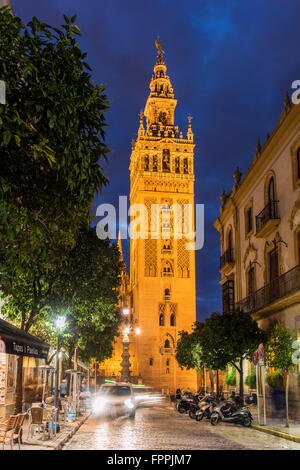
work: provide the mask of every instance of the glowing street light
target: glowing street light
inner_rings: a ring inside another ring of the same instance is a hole
[[[140,335],[141,333],[141,332],[140,328],[136,328],[135,333],[137,334],[135,335]]]
[[[55,322],[55,326],[57,330],[63,330],[65,326],[66,322],[65,318],[64,316],[60,316],[56,318]]]
[[[124,307],[123,310],[123,314],[127,316],[128,314],[129,316],[129,311],[130,311],[128,307]]]

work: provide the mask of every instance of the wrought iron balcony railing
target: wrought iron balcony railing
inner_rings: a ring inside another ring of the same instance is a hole
[[[270,220],[277,220],[279,219],[278,210],[278,202],[280,201],[270,201],[264,208],[256,217],[256,233],[260,232],[266,225]]]
[[[230,264],[234,263],[234,250],[230,248],[228,248],[220,258],[220,266],[221,270],[223,268],[228,264]]]
[[[170,348],[160,347],[159,349],[161,354],[174,354],[174,348]]]
[[[292,269],[271,281],[271,282],[248,296],[237,303],[237,307],[246,312],[251,313],[261,309],[282,298],[295,292],[300,289],[300,264],[292,268]]]

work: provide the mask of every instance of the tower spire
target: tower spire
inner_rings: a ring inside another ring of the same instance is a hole
[[[188,118],[188,127],[187,136],[187,140],[189,140],[193,142],[193,138],[194,134],[193,135],[191,124],[192,117],[189,113]]]
[[[138,133],[139,138],[140,137],[145,135],[145,131],[143,123],[144,118],[144,114],[142,110],[141,110],[139,114],[140,122]]]
[[[158,52],[157,59],[157,63],[163,63],[163,54],[165,54],[166,53],[162,50],[162,46],[160,41],[159,40],[159,35],[158,37],[155,41],[155,44]]]
[[[149,137],[176,137],[178,131],[178,127],[174,125],[174,113],[177,102],[174,98],[173,88],[169,77],[167,74],[167,68],[163,58],[164,51],[162,50],[162,46],[158,38],[155,42],[157,50],[157,60],[154,67],[154,72],[150,84],[150,93],[145,107],[144,114],[147,126],[145,135]]]

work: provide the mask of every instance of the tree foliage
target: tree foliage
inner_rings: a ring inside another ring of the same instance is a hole
[[[280,323],[277,323],[271,332],[270,337],[268,343],[267,353],[267,357],[268,363],[271,368],[277,369],[285,373],[295,368],[295,365],[292,360],[293,349],[292,346],[294,340],[292,334],[291,330]]]
[[[243,396],[243,377],[242,360],[245,358],[251,358],[253,351],[257,349],[258,345],[266,339],[265,333],[258,327],[257,322],[253,320],[250,314],[239,311],[220,314],[216,312],[202,322],[196,322],[193,331],[190,335],[185,332],[181,336],[177,349],[176,357],[180,365],[196,368],[200,365],[212,370],[224,370],[228,364],[233,365],[240,374],[240,392]]]
[[[37,270],[34,277],[30,279],[23,276],[13,277],[4,272],[0,277],[0,288],[6,299],[2,312],[5,316],[26,331],[30,331],[50,342],[54,343],[58,333],[55,329],[54,320],[57,315],[66,315],[66,328],[62,335],[62,344],[69,353],[69,357],[73,356],[74,348],[78,345],[80,358],[87,361],[92,357],[96,357],[99,362],[111,356],[114,337],[117,333],[120,320],[120,316],[117,308],[121,266],[119,249],[116,244],[110,245],[109,240],[98,240],[95,228],[86,227],[80,230],[75,247],[70,251],[62,264],[50,270]],[[22,401],[22,376],[20,375],[17,382],[16,412],[20,410]]]
[[[176,359],[178,363],[181,368],[194,369],[200,371],[203,366],[201,358],[201,346],[198,341],[197,334],[202,325],[200,322],[195,322],[192,334],[185,331],[179,331],[179,339],[176,346]]]
[[[5,263],[1,263],[1,272],[8,270],[27,275],[32,269],[33,264],[45,270],[52,261],[58,262],[75,245],[78,228],[89,220],[90,208],[94,193],[100,190],[108,182],[98,161],[105,161],[108,149],[104,142],[105,115],[108,105],[104,87],[95,85],[89,73],[90,67],[85,61],[87,55],[81,51],[75,39],[80,33],[79,29],[74,23],[77,17],[67,18],[59,30],[41,22],[35,16],[25,27],[18,17],[12,16],[7,8],[1,8],[0,13],[0,76],[6,86],[6,104],[0,105],[0,156],[1,162],[0,185],[0,255],[5,256]]]
[[[119,320],[117,309],[121,267],[119,250],[116,244],[110,244],[108,240],[98,240],[95,228],[87,228],[80,230],[75,247],[69,252],[67,257],[61,265],[50,271],[39,272],[39,276],[30,282],[22,277],[11,277],[4,274],[0,277],[0,288],[6,297],[6,302],[3,308],[3,312],[9,319],[18,324],[27,331],[31,329],[41,335],[41,328],[45,331],[46,339],[56,336],[54,321],[56,315],[65,315],[67,322],[65,344],[74,344],[72,352],[77,344],[81,347],[83,355],[88,356],[92,350],[91,356],[95,355],[95,342],[100,348],[100,343],[109,350],[109,337],[111,342],[118,328]]]
[[[277,373],[277,379],[282,374],[283,379],[285,386],[286,410],[286,427],[289,427],[288,393],[289,387],[289,371],[295,368],[292,358],[293,350],[293,338],[291,330],[278,322],[271,332],[267,347],[267,357],[268,363],[271,368],[277,369],[275,376]],[[271,384],[275,382],[275,380],[271,380]]]

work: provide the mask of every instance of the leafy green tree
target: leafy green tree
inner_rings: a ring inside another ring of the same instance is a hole
[[[84,360],[94,356],[102,360],[111,354],[113,339],[117,332],[120,319],[117,308],[121,266],[119,250],[116,244],[110,244],[109,240],[98,240],[95,228],[86,227],[79,232],[76,246],[70,251],[62,264],[51,270],[45,271],[35,271],[35,276],[30,279],[22,276],[12,277],[4,273],[0,278],[0,289],[6,298],[6,302],[2,309],[5,316],[26,331],[35,332],[36,328],[43,329],[48,337],[54,337],[56,333],[53,325],[55,316],[62,314],[66,315],[67,325],[62,344],[66,347],[71,358],[77,345]],[[16,411],[20,410],[22,402],[22,356],[18,360],[18,367],[16,392]]]
[[[266,338],[265,332],[259,328],[257,322],[253,320],[250,314],[238,310],[230,313],[223,313],[219,318],[215,317],[215,321],[207,331],[209,336],[208,345],[214,352],[217,360],[223,368],[225,364],[232,364],[239,373],[239,392],[242,399],[244,392],[243,359],[251,359],[253,351],[257,349],[258,345],[265,342]]]
[[[249,388],[254,389],[256,388],[256,371],[254,367],[252,367],[251,370],[250,374],[246,377],[245,382],[245,383]]]
[[[240,379],[240,394],[243,399],[244,384],[243,371],[243,359],[252,357],[253,350],[256,350],[259,344],[265,341],[266,337],[265,333],[258,327],[257,322],[253,320],[250,314],[239,311],[229,313],[212,313],[210,317],[204,320],[200,327],[197,321],[190,341],[184,337],[185,341],[186,349],[193,348],[197,345],[197,349],[192,349],[197,358],[196,362],[192,353],[187,351],[185,353],[188,363],[196,365],[197,361],[204,366],[211,370],[224,370],[228,364],[232,364],[239,373]],[[184,355],[182,352],[178,359],[184,362]]]
[[[64,342],[66,348],[72,357],[75,347],[79,346],[80,355],[82,359],[88,361],[93,358],[100,362],[111,356],[113,339],[117,334],[120,318],[116,305],[118,304],[118,288],[120,284],[122,264],[120,260],[120,254],[116,244],[110,244],[109,240],[98,240],[95,228],[89,228],[81,231],[75,248],[71,252],[67,263],[61,267],[57,275],[50,300],[53,309],[58,312],[66,312],[67,327]]]
[[[91,78],[89,65],[85,62],[86,54],[81,51],[75,39],[81,32],[75,24],[76,16],[69,19],[65,16],[65,22],[59,30],[41,22],[35,16],[25,27],[19,17],[10,15],[8,7],[0,8],[0,76],[6,86],[6,104],[0,105],[0,155],[1,163],[0,186],[0,259],[0,272],[8,271],[16,275],[28,275],[34,264],[38,269],[45,270],[54,262],[59,262],[75,244],[78,228],[89,221],[91,203],[95,192],[100,192],[107,179],[99,162],[106,161],[108,149],[104,142],[105,111],[109,108],[104,86],[95,85]]]
[[[291,330],[280,323],[277,323],[271,332],[267,347],[267,358],[269,366],[276,369],[282,373],[284,380],[285,387],[286,409],[286,427],[289,427],[289,413],[288,402],[289,380],[289,371],[294,369],[295,365],[292,359],[292,355],[294,351],[292,347],[293,342],[293,338]]]
[[[201,347],[197,339],[197,335],[196,331],[201,328],[201,322],[196,322],[198,323],[194,325],[194,329],[192,333],[189,333],[185,331],[179,331],[179,339],[176,346],[176,359],[178,363],[181,368],[192,369],[199,371],[201,370],[203,366],[201,356]]]
[[[177,343],[176,350],[176,360],[181,368],[194,369],[198,372],[205,367],[209,369],[209,375],[211,383],[211,388],[214,392],[214,377],[217,376],[217,393],[219,393],[218,376],[218,371],[214,372],[210,367],[212,362],[208,360],[208,356],[203,353],[203,347],[202,347],[204,335],[203,331],[205,326],[203,322],[195,322],[193,326],[193,331],[190,333],[183,331],[179,332],[180,338]]]

